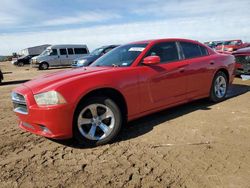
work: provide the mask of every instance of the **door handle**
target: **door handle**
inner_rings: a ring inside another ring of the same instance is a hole
[[[180,73],[182,73],[186,71],[184,70],[186,69],[182,68],[180,69]]]
[[[182,65],[178,67],[180,73],[186,72],[185,71],[185,67],[186,67],[190,64],[184,64],[186,65]]]
[[[214,65],[215,62],[214,61],[210,61],[210,65]]]

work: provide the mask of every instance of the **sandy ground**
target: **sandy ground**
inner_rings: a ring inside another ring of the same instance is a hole
[[[132,122],[123,130],[117,142],[96,148],[80,148],[72,141],[57,142],[22,131],[17,125],[17,119],[12,110],[10,91],[23,81],[45,73],[57,71],[60,69],[42,71],[32,70],[28,67],[17,68],[7,63],[0,63],[3,72],[7,72],[4,85],[0,86],[0,183],[0,187],[213,187],[250,187],[250,81],[241,81],[238,77],[230,88],[228,99],[218,104],[214,104],[205,100],[201,100],[160,112]]]

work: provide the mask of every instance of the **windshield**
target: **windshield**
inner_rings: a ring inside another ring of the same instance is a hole
[[[103,48],[99,48],[97,49],[96,49],[89,54],[92,55],[97,55],[97,56],[101,54],[103,52]]]
[[[130,44],[121,46],[116,48],[108,53],[97,60],[92,64],[89,66],[121,66],[125,67],[130,66],[141,53],[146,47],[149,44],[145,43],[142,43],[144,44]]]
[[[51,51],[52,50],[47,49],[43,51],[40,55],[41,56],[43,56],[50,55]]]
[[[241,43],[238,41],[227,41],[223,42],[223,45],[235,45]]]

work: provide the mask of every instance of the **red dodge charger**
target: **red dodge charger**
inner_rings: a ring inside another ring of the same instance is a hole
[[[235,66],[234,56],[226,54],[219,54],[208,47],[196,41],[181,39],[161,39],[136,42],[120,46],[106,54],[96,61],[89,67],[64,71],[40,77],[31,81],[27,82],[12,91],[12,100],[14,104],[14,110],[20,120],[19,125],[21,128],[33,133],[47,137],[57,139],[62,139],[74,137],[80,142],[87,145],[96,145],[105,144],[113,140],[119,132],[123,124],[134,119],[174,106],[189,102],[197,99],[209,97],[212,101],[217,102],[221,101],[225,98],[229,84],[233,82],[233,74]]]

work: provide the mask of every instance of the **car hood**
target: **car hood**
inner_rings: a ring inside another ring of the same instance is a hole
[[[242,48],[234,52],[233,54],[244,53],[250,54],[250,47],[246,47],[248,48]]]
[[[56,86],[60,86],[69,81],[95,74],[98,72],[102,72],[111,68],[109,67],[86,67],[84,68],[75,69],[71,70],[61,71],[54,73],[49,74],[42,76],[39,77],[33,80],[27,82],[22,85],[26,85],[24,86],[29,87],[33,92],[35,94],[47,91],[52,89],[53,90]]]
[[[75,59],[75,61],[83,60],[92,61],[96,60],[98,57],[97,55],[88,55]]]

